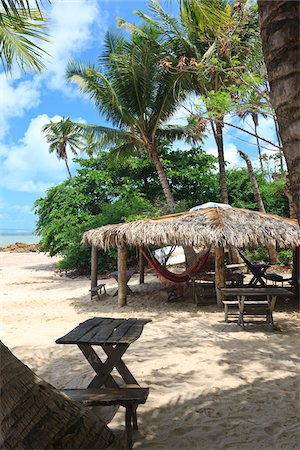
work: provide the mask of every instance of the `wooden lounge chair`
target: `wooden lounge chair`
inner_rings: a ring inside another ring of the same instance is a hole
[[[287,281],[292,281],[293,277],[284,278],[284,277],[276,273],[266,273],[266,270],[271,266],[268,264],[253,264],[238,250],[241,257],[246,264],[247,267],[253,276],[249,284],[252,285],[256,285],[259,283],[264,286],[266,286],[268,281],[270,281],[274,284],[280,283],[283,287],[283,282]]]

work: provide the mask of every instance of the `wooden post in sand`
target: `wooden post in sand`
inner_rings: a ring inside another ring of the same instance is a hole
[[[118,306],[121,307],[125,306],[127,303],[127,258],[126,245],[122,244],[121,244],[119,245],[118,246]]]
[[[145,263],[145,259],[142,252],[140,248],[139,249],[139,284],[144,284],[144,279]]]
[[[215,281],[217,300],[217,304],[220,308],[221,307],[223,306],[222,299],[223,301],[222,294],[222,293],[220,289],[226,287],[225,265],[224,260],[224,248],[220,246],[215,246]]]
[[[91,256],[91,289],[97,286],[98,278],[97,280],[98,268],[98,248],[94,245],[92,245]]]

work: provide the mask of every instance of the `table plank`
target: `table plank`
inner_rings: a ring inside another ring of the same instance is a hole
[[[129,344],[133,342],[139,338],[143,330],[144,324],[140,322],[137,322],[130,327],[125,336],[121,337],[118,342],[119,343],[125,343]]]
[[[115,328],[122,324],[124,321],[124,319],[111,319],[108,321],[102,322],[97,328],[97,329],[92,330],[81,337],[80,342],[85,343],[96,343],[94,344],[101,343],[105,343],[110,336],[114,333]]]
[[[261,287],[245,287],[239,286],[241,287],[236,287],[222,288],[221,290],[225,296],[252,296],[250,295],[257,296],[261,296],[271,295],[280,296],[291,296],[295,295],[292,292],[285,288],[272,286],[268,287],[263,286]]]
[[[89,319],[81,323],[76,327],[68,333],[62,337],[57,339],[55,342],[59,344],[73,344],[79,342],[82,335],[83,335],[87,332],[95,327],[98,327],[104,319],[105,318],[100,318],[94,317],[96,318]]]

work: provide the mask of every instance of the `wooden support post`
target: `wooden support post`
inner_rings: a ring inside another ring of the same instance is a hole
[[[223,301],[222,294],[222,293],[220,289],[226,287],[225,265],[224,258],[224,248],[216,245],[215,250],[215,284],[216,286],[217,304],[220,308],[221,307],[223,306],[222,299]]]
[[[97,275],[98,277],[98,249],[96,246],[92,245],[91,256],[91,289],[97,286],[98,280]]]
[[[293,251],[293,270],[292,272],[294,283],[296,298],[300,299],[300,247],[295,247]]]
[[[124,245],[119,245],[118,248],[118,306],[121,307],[125,306],[127,303],[127,257],[126,246]]]
[[[141,251],[141,249],[139,249],[139,284],[144,284],[144,280],[145,264],[145,259]]]

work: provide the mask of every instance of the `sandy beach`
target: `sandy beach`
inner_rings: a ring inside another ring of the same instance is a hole
[[[86,277],[69,278],[55,271],[55,259],[40,253],[6,253],[0,252],[1,278],[1,340],[25,363],[40,376],[56,387],[85,387],[93,377],[92,370],[76,346],[56,345],[55,340],[68,332],[80,322],[96,316],[149,318],[153,321],[145,326],[142,336],[128,349],[124,359],[141,385],[150,386],[150,393],[146,404],[139,407],[139,430],[134,437],[134,449],[262,450],[273,449],[300,449],[299,412],[299,340],[300,316],[294,305],[278,303],[273,316],[278,330],[271,333],[264,324],[249,326],[245,332],[234,323],[224,323],[224,313],[214,305],[194,306],[191,296],[171,303],[161,292],[159,281],[151,274],[146,275],[146,285],[138,285],[138,275],[134,275],[130,283],[135,295],[128,297],[128,306],[121,309],[117,307],[117,298],[112,296],[117,284],[113,279],[105,279],[108,294],[91,301],[89,292],[90,280]],[[122,430],[124,426],[124,414],[121,407],[109,425],[113,429]]]

